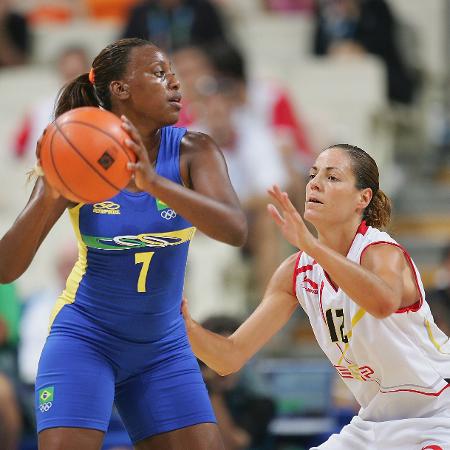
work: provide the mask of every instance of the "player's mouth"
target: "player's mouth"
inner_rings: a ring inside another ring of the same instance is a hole
[[[181,94],[178,93],[171,96],[170,96],[168,100],[170,104],[178,110],[182,109],[181,108]]]
[[[320,201],[320,200],[316,198],[311,196],[311,197],[308,198],[306,203],[309,204],[322,204],[324,203]]]

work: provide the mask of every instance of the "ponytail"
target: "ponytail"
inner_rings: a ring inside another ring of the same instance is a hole
[[[77,107],[88,106],[101,107],[107,110],[111,110],[112,106],[110,87],[112,81],[121,79],[125,73],[129,62],[130,53],[135,47],[150,46],[154,45],[150,42],[145,40],[134,38],[129,38],[116,41],[104,48],[93,61],[90,72],[81,75],[64,86],[59,93],[54,112],[55,118],[68,111]]]
[[[85,106],[99,106],[99,102],[94,87],[89,80],[89,73],[84,73],[68,83],[59,91],[55,107],[54,115],[55,119],[64,113],[75,108]]]
[[[381,189],[378,189],[376,193],[372,198],[369,204],[365,209],[363,214],[363,218],[369,226],[380,229],[386,228],[390,221],[391,209],[391,201]]]
[[[335,144],[326,149],[336,148],[340,149],[347,153],[351,161],[353,171],[355,178],[355,185],[358,190],[370,188],[374,194],[369,204],[365,209],[362,217],[368,225],[379,229],[387,227],[390,221],[391,209],[391,201],[379,187],[379,173],[377,165],[375,161],[367,152],[356,146],[343,143],[345,144]]]

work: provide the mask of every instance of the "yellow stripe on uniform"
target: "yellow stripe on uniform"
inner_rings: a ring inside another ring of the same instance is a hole
[[[353,317],[351,321],[351,328],[348,332],[347,335],[348,341],[345,345],[344,349],[340,358],[338,362],[339,366],[341,364],[348,349],[350,344],[350,340],[352,336],[352,331],[355,326],[359,322],[366,312],[363,308],[359,308],[359,309]]]
[[[66,304],[72,304],[75,300],[75,296],[82,278],[86,272],[87,264],[87,246],[83,243],[79,227],[79,220],[80,208],[84,205],[81,203],[69,210],[70,219],[72,223],[78,242],[78,249],[79,253],[78,258],[66,282],[66,286],[64,290],[57,300],[50,316],[49,331],[57,315]]]
[[[425,319],[424,324],[428,334],[428,336],[430,340],[438,351],[443,354],[449,355],[450,353],[442,351],[442,345],[443,345],[447,344],[450,338],[446,338],[448,339],[441,345],[437,342],[432,332],[431,326],[429,321]]]

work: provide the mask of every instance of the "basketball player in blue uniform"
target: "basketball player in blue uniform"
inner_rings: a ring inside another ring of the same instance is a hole
[[[192,450],[223,449],[221,439],[198,366],[190,348],[180,310],[188,247],[196,228],[213,238],[237,246],[242,245],[246,237],[246,220],[230,182],[221,152],[208,136],[171,126],[177,122],[180,109],[180,86],[164,53],[147,41],[126,38],[109,45],[95,58],[90,74],[82,74],[63,89],[56,105],[56,116],[79,106],[98,106],[111,111],[122,118],[124,128],[131,137],[124,143],[137,154],[137,162],[129,165],[133,176],[130,186],[109,200],[94,204],[72,204],[53,190],[42,176],[37,181],[28,204],[0,242],[0,283],[6,283],[18,278],[30,264],[40,244],[63,212],[68,209],[79,246],[79,257],[50,318],[50,332],[41,356],[36,384],[36,412],[40,450],[99,450],[109,421],[112,406],[115,402],[136,449]]]

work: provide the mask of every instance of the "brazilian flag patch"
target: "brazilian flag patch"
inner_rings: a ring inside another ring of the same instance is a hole
[[[156,204],[158,211],[160,211],[169,208],[169,206],[157,198],[156,199]]]

